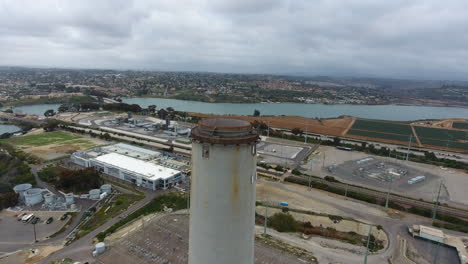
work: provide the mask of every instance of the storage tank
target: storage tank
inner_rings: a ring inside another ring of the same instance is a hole
[[[65,194],[65,200],[66,204],[68,204],[69,205],[74,203],[74,197],[73,193],[67,193],[69,194]]]
[[[103,253],[105,250],[105,244],[104,242],[100,242],[95,245],[95,250],[98,255]]]
[[[89,191],[89,198],[92,199],[99,199],[100,197],[100,189],[93,189]]]
[[[37,188],[32,188],[24,192],[25,202],[25,203],[27,206],[31,206],[42,202],[43,201],[42,190]]]
[[[24,184],[15,185],[13,189],[15,193],[19,194],[20,199],[23,200],[24,200],[24,193],[28,190],[32,188],[32,185],[28,183]]]
[[[235,119],[215,118],[202,120],[192,131],[192,167],[190,205],[189,264],[254,264],[255,190],[256,174],[256,143],[258,139],[258,135],[249,122]]]
[[[112,186],[109,184],[105,184],[101,186],[101,192],[104,193],[104,192],[108,194],[111,194],[112,190]]]
[[[44,195],[44,197],[45,203],[49,205],[54,203],[55,201],[55,194],[51,193],[48,193]]]

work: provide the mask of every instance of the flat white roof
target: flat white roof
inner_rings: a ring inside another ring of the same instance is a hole
[[[420,233],[423,233],[438,237],[443,238],[444,238],[444,234],[442,230],[436,229],[429,227],[421,225],[420,226]]]
[[[137,157],[145,159],[145,158],[149,158],[161,155],[161,153],[156,151],[151,150],[135,146],[123,143],[118,143],[116,144],[102,147],[102,149],[118,153],[127,155],[128,156]]]
[[[159,179],[166,179],[171,177],[181,172],[180,171],[168,168],[149,162],[141,160],[120,154],[116,153],[110,153],[108,154],[104,154],[92,160],[95,160],[122,169],[136,173],[141,175],[147,179],[153,181]]]

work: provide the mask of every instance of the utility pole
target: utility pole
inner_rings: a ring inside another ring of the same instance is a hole
[[[438,191],[436,199],[434,206],[432,218],[433,222],[436,218],[436,215],[439,202],[440,194],[443,183],[443,181],[441,180]]]
[[[410,148],[412,140],[412,133],[410,136],[408,147],[406,159],[406,161],[408,161],[410,152]]]
[[[349,184],[347,183],[346,182],[345,193],[345,198],[347,198],[348,188]]]
[[[266,205],[265,204],[265,209],[264,224],[264,231],[263,235],[266,236],[267,232],[267,218],[268,220],[267,216],[268,210],[267,211],[268,206]]]
[[[370,240],[371,232],[373,226],[371,225],[370,224],[369,231],[367,240],[366,249],[364,261],[364,264],[367,264],[368,255],[369,251]]]
[[[323,152],[323,156],[322,169],[324,168],[325,160],[326,156],[325,152]]]
[[[312,173],[313,160],[314,161],[312,158],[310,161],[310,169],[309,178],[309,182],[308,187],[309,185],[309,190],[311,189]]]
[[[269,123],[268,121],[267,123],[267,137],[269,137],[270,128]]]
[[[304,144],[308,143],[307,142],[307,137],[308,127],[306,124],[306,132],[304,138]]]
[[[33,224],[34,236],[34,243],[39,242],[37,241],[36,232],[36,227],[35,229],[36,224]]]
[[[385,208],[388,209],[389,203],[389,197],[393,182],[393,178],[390,174],[390,179],[389,186],[386,197]]]
[[[190,208],[190,179],[192,178],[188,177],[187,182],[188,182],[188,186],[187,186],[188,188],[186,189],[187,195],[187,210],[191,209]]]

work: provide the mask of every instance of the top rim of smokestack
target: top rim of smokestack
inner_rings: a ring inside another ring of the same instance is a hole
[[[256,142],[259,137],[256,131],[248,121],[230,118],[210,118],[201,120],[196,127],[192,129],[192,138],[197,141],[204,143],[219,144],[246,144]]]

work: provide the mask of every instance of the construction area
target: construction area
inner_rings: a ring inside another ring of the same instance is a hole
[[[139,264],[150,263],[159,263],[186,264],[188,260],[189,215],[185,214],[171,214],[167,215],[157,215],[149,219],[137,221],[137,226],[133,226],[125,229],[106,240],[108,247],[107,251],[97,258],[98,263],[105,263],[120,264],[135,263]],[[255,264],[297,264],[316,263],[312,256],[306,257],[307,256],[300,257],[286,251],[270,245],[256,239],[255,246]]]
[[[327,170],[329,174],[341,180],[355,184],[361,184],[385,191],[390,190],[394,192],[406,193],[410,192],[414,195],[426,200],[433,200],[435,193],[437,193],[441,183],[441,178],[433,174],[419,170],[409,166],[402,161],[391,160],[374,156],[370,156],[359,159],[347,161],[341,164],[328,166]],[[449,200],[449,194],[446,188],[441,188],[440,197],[440,201]]]

